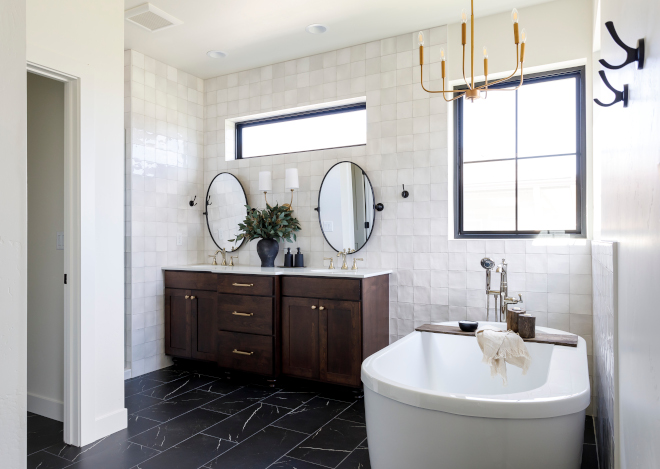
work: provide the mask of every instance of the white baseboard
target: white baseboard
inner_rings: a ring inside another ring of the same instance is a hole
[[[116,411],[96,419],[95,424],[96,439],[99,439],[121,430],[127,428],[127,408],[123,408]]]
[[[62,422],[63,422],[63,417],[64,411],[63,406],[63,402],[42,396],[30,393],[27,393],[27,410],[30,412]]]
[[[132,373],[130,368],[124,370],[124,380],[130,379],[132,377]]]

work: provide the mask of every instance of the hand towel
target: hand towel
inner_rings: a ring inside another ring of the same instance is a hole
[[[531,357],[524,342],[519,335],[511,331],[489,328],[483,328],[475,332],[477,341],[483,353],[483,357],[482,362],[488,364],[491,368],[491,376],[493,377],[499,374],[502,378],[504,387],[508,382],[507,378],[506,363],[522,368],[523,375],[526,374],[531,364]]]

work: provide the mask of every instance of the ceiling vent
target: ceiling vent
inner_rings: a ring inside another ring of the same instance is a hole
[[[136,7],[125,11],[125,19],[130,22],[139,26],[151,32],[160,31],[167,28],[181,24],[183,22],[149,3],[146,3]]]

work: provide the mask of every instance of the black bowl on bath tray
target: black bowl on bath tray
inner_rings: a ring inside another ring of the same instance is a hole
[[[475,321],[470,321],[464,320],[466,321],[459,321],[459,327],[462,331],[467,332],[474,332],[477,330],[478,326],[479,323]]]

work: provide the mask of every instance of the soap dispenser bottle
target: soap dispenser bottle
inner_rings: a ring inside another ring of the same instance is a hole
[[[287,248],[287,253],[285,253],[284,258],[284,267],[293,267],[293,254],[291,254],[290,249],[291,248]]]
[[[304,267],[304,260],[303,255],[300,251],[300,247],[297,248],[297,252],[295,255],[295,262],[294,266],[297,267]]]

